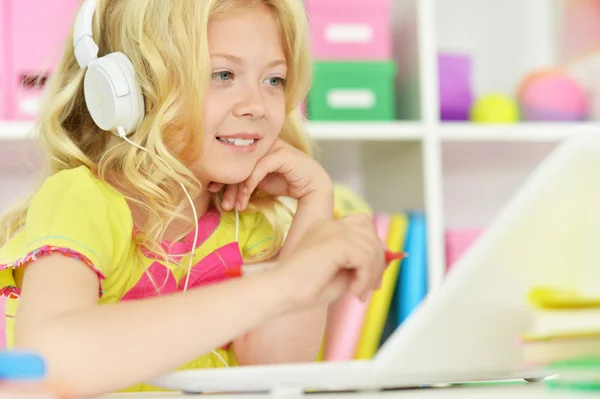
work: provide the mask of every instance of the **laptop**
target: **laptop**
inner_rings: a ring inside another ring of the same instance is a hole
[[[486,231],[453,267],[440,287],[431,293],[388,339],[372,359],[343,362],[329,362],[250,366],[222,369],[208,369],[180,371],[161,376],[149,382],[156,386],[191,393],[211,392],[320,391],[378,390],[440,385],[479,381],[497,381],[519,379],[535,381],[548,376],[543,370],[523,365],[519,338],[531,325],[534,315],[526,299],[529,290],[535,286],[574,287],[587,278],[583,265],[587,262],[598,263],[599,253],[585,248],[600,248],[600,238],[586,230],[594,207],[600,207],[600,135],[581,134],[563,142],[533,173]]]

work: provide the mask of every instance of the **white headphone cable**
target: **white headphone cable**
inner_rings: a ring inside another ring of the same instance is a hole
[[[238,243],[239,241],[239,214],[237,209],[235,209],[236,224],[235,229],[235,242]]]
[[[198,216],[192,199],[188,191],[182,183],[178,182],[187,198],[192,208],[195,230],[194,235],[188,268],[186,275],[186,279],[183,292],[186,292],[188,287],[193,261],[193,254],[197,245],[197,243],[199,228]],[[147,149],[130,140],[127,136],[123,127],[118,127],[117,130],[120,137],[130,144],[143,151],[150,153]],[[217,356],[226,367],[229,367],[228,363],[224,360],[222,356],[214,350],[210,351]],[[158,155],[158,159],[171,171],[174,172],[173,168]],[[236,243],[237,241],[237,226],[238,218],[236,209]]]

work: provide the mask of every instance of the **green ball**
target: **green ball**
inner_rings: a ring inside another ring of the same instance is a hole
[[[508,96],[500,93],[491,93],[482,96],[476,100],[472,107],[471,106],[470,117],[471,121],[479,123],[513,123],[519,120],[520,116],[519,107],[517,102]]]

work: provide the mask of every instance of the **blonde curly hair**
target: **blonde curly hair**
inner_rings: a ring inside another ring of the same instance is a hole
[[[99,56],[118,51],[127,55],[134,65],[137,81],[142,91],[145,104],[145,117],[130,138],[134,142],[145,147],[148,151],[142,151],[109,133],[101,131],[93,122],[86,108],[83,91],[84,71],[77,63],[72,46],[72,30],[66,41],[64,53],[46,88],[44,104],[37,125],[40,143],[48,157],[49,176],[66,169],[85,166],[124,195],[126,199],[146,211],[147,219],[134,239],[137,243],[167,257],[160,243],[169,225],[176,220],[184,220],[189,227],[180,238],[193,229],[194,221],[184,217],[182,211],[188,204],[178,182],[182,182],[192,197],[200,194],[202,187],[188,167],[201,153],[203,126],[202,115],[194,110],[202,109],[203,97],[210,80],[210,72],[207,34],[208,22],[214,15],[245,10],[249,7],[265,7],[273,13],[279,25],[288,66],[286,90],[286,117],[280,136],[283,140],[310,155],[310,143],[302,128],[299,105],[310,87],[312,71],[307,21],[302,0],[98,0],[93,25],[93,36],[100,49]],[[280,217],[280,200],[258,192],[251,200],[248,211],[262,213],[273,226],[275,233],[273,248],[254,262],[271,257],[278,249],[284,233],[284,224]],[[24,224],[29,204],[27,200],[5,213],[0,220],[0,245],[4,245]],[[215,206],[220,207],[222,194],[213,195]],[[171,168],[159,161],[160,156]]]

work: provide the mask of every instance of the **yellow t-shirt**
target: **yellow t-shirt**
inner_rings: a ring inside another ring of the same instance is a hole
[[[18,306],[19,288],[16,282],[25,265],[44,255],[59,253],[80,259],[83,267],[88,267],[95,271],[99,280],[99,304],[108,304],[182,291],[185,283],[189,258],[178,255],[190,250],[193,242],[193,232],[181,243],[161,243],[173,259],[173,263],[166,263],[147,249],[138,247],[132,240],[134,229],[131,213],[124,197],[109,185],[99,180],[85,166],[59,172],[48,179],[31,200],[24,227],[0,250],[0,293],[6,297],[6,325],[7,347],[12,345],[14,319]],[[263,215],[239,213],[238,239],[236,243],[236,214],[229,212],[220,213],[212,207],[200,218],[197,246],[194,252],[194,263],[187,289],[226,280],[228,271],[241,266],[243,262],[273,246],[272,227]],[[214,354],[210,353],[182,367],[182,369],[195,368],[222,367],[222,361]],[[237,365],[232,349],[228,347],[216,350],[230,365]],[[156,390],[146,385],[137,385],[127,391]],[[68,289],[68,280],[64,286],[56,289]]]

